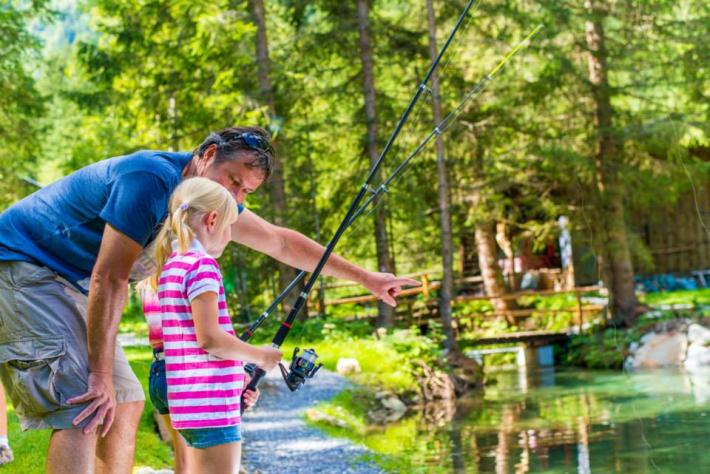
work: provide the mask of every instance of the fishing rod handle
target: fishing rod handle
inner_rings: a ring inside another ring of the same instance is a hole
[[[266,375],[266,371],[257,366],[256,366],[251,379],[248,385],[244,389],[241,396],[240,403],[240,410],[243,414],[245,408],[244,392],[248,390],[256,391],[261,381],[264,377]]]

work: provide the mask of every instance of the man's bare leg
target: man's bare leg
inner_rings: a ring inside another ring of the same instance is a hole
[[[96,473],[101,474],[131,474],[134,460],[136,436],[138,426],[144,405],[143,401],[120,403],[116,405],[116,412],[113,424],[107,435],[103,438],[99,438],[96,449]]]
[[[46,466],[46,470],[47,474],[90,474],[94,472],[94,465],[96,449],[96,433],[84,434],[82,429],[73,429],[57,430],[53,431],[50,440]]]

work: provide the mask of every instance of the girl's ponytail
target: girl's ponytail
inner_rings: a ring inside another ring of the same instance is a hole
[[[187,252],[194,238],[194,232],[190,226],[190,206],[186,201],[178,205],[175,211],[172,221],[172,230],[174,238],[177,239],[178,245],[178,250],[181,254]]]
[[[156,237],[155,252],[155,257],[157,265],[157,269],[150,279],[150,283],[153,291],[157,293],[159,284],[160,275],[165,264],[172,251],[172,234],[171,213],[169,213],[160,230]]]

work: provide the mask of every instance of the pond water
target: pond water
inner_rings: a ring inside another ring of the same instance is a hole
[[[360,440],[376,451],[389,454],[380,462],[394,472],[516,473],[538,472],[555,473],[656,473],[710,473],[710,372],[688,373],[679,370],[629,373],[575,370],[544,369],[534,373],[512,371],[489,374],[488,384],[483,392],[462,398],[455,406],[431,406],[399,423],[369,434]]]

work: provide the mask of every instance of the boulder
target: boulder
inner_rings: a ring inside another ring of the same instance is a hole
[[[648,332],[641,337],[640,341],[640,345],[642,346],[646,344],[646,343],[657,335],[655,332]]]
[[[697,369],[701,367],[710,366],[710,346],[696,342],[689,345],[684,363],[684,367],[689,370]]]
[[[360,373],[361,369],[360,365],[357,359],[353,358],[341,358],[337,361],[336,368],[336,372],[341,375],[346,375],[356,373]]]
[[[381,400],[382,405],[387,409],[393,412],[404,414],[407,409],[406,405],[398,398],[394,396],[390,396]]]
[[[647,333],[642,339],[642,344],[635,353],[633,359],[633,369],[652,369],[666,367],[681,366],[685,358],[687,345],[687,338],[685,334],[680,332],[665,333]]]
[[[688,340],[690,344],[709,345],[710,343],[710,329],[707,328],[699,324],[691,324],[688,329]]]
[[[375,424],[384,424],[397,421],[403,417],[407,410],[407,406],[397,397],[387,392],[378,392],[377,397],[380,406],[376,409],[368,413],[368,419]]]

